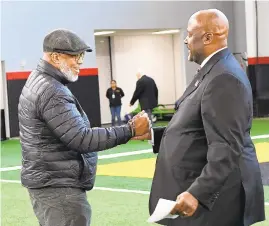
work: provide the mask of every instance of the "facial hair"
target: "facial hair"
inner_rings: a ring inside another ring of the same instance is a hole
[[[66,63],[62,62],[60,65],[60,70],[63,74],[66,79],[70,82],[74,82],[78,80],[78,74],[74,74],[70,68]]]

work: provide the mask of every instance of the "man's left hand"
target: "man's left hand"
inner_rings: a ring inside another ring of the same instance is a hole
[[[193,215],[197,209],[198,207],[198,200],[192,195],[188,192],[184,192],[179,195],[178,196],[176,201],[177,203],[173,210],[172,209],[171,214],[178,214],[183,217],[189,217]]]

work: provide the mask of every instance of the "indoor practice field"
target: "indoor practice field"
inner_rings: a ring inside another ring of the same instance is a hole
[[[153,154],[151,147],[147,141],[130,141],[130,143],[99,153],[99,161],[96,181],[94,190],[87,193],[89,202],[92,207],[92,226],[142,226],[151,225],[145,221],[149,218],[148,210],[148,198],[155,165],[156,155]],[[1,226],[37,226],[38,223],[32,209],[27,191],[20,183],[20,173],[21,155],[19,139],[13,139],[1,142]],[[254,119],[251,134],[257,150],[257,153],[260,164],[269,164],[269,119]],[[269,186],[264,184],[265,196],[265,202],[267,221],[260,223],[254,225],[256,226],[269,226]],[[165,125],[165,122],[160,123]],[[269,178],[269,171],[267,175]]]

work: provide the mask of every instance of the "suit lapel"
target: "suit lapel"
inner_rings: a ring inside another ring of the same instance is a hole
[[[182,102],[193,92],[197,89],[204,77],[204,74],[203,74],[199,72],[198,72],[193,79],[183,94],[177,102],[176,110]]]
[[[226,49],[223,50],[217,53],[212,57],[210,59],[199,71],[194,77],[192,81],[186,89],[182,96],[181,97],[177,102],[176,110],[177,110],[180,104],[192,93],[197,89],[203,80],[206,74],[208,74],[215,64],[221,59],[226,57],[231,54],[227,47]]]

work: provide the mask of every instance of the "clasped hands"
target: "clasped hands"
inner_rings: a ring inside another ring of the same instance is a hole
[[[150,140],[151,138],[151,131],[152,125],[147,113],[146,114],[144,110],[133,117],[128,123],[131,126],[133,134],[132,139],[133,140]]]
[[[134,135],[131,140],[150,140],[151,138],[151,129],[152,127],[151,122],[147,114],[143,111],[142,111],[131,119],[128,123],[129,123],[134,131]],[[177,214],[184,218],[192,216],[196,211],[198,207],[198,201],[193,195],[186,191],[177,196],[177,200],[176,201],[177,203],[171,212],[172,215]]]

